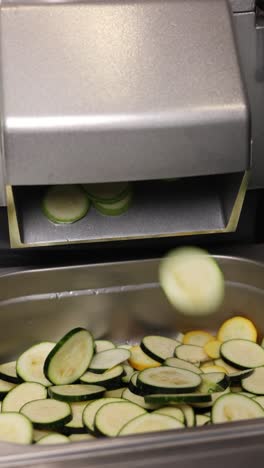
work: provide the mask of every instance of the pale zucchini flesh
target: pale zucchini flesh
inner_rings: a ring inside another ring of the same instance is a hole
[[[120,431],[118,435],[122,436],[134,434],[153,432],[159,432],[165,430],[180,429],[184,428],[184,424],[175,418],[174,417],[162,414],[155,413],[150,414],[141,415],[128,422]]]
[[[89,370],[96,373],[102,373],[112,368],[121,364],[127,360],[131,355],[129,350],[123,349],[119,349],[115,348],[117,349],[112,349],[95,354],[89,366]]]
[[[64,435],[59,433],[55,433],[53,434],[49,434],[38,440],[37,444],[40,445],[51,445],[58,444],[69,443],[70,441],[70,439]]]
[[[98,410],[104,405],[108,403],[117,402],[123,402],[122,398],[102,398],[98,400],[91,403],[84,409],[83,414],[83,422],[85,426],[89,432],[94,433],[94,429],[95,429],[94,425],[95,417],[97,413]]]
[[[141,342],[140,346],[141,346],[142,351],[146,354],[151,358],[157,361],[162,363],[168,358],[173,357],[176,347],[182,344],[173,339],[161,336],[146,336]]]
[[[138,386],[143,392],[148,393],[185,393],[194,391],[198,388],[201,383],[201,377],[197,374],[189,371],[185,369],[180,369],[167,366],[163,366],[159,368],[147,369],[140,372],[137,378],[137,382]]]
[[[47,398],[47,389],[42,384],[29,382],[30,383],[23,383],[17,386],[10,391],[6,396],[3,401],[2,406],[2,412],[19,412],[22,407],[28,402],[39,399],[43,399]]]
[[[193,364],[189,362],[178,358],[172,357],[167,359],[166,359],[164,363],[165,366],[169,366],[182,369],[185,369],[195,373],[200,374],[202,373],[202,371],[198,366]]]
[[[88,368],[94,353],[94,343],[93,338],[89,331],[81,328],[76,328],[67,333],[55,346],[50,352],[45,361],[44,366],[44,373],[47,379],[56,385],[71,384],[80,378]]]
[[[159,271],[160,284],[165,294],[170,302],[176,309],[179,312],[186,315],[207,315],[213,313],[219,308],[223,301],[225,288],[223,273],[216,262],[208,253],[201,249],[189,247],[175,249],[163,258],[160,264]]]
[[[90,207],[90,202],[84,190],[79,185],[56,185],[58,186],[53,186],[48,189],[43,199],[42,208],[43,212],[48,219],[56,224],[67,223],[73,223],[84,217],[87,213]]]
[[[52,383],[45,377],[43,369],[45,361],[50,352],[54,347],[56,343],[48,342],[43,342],[33,346],[20,355],[17,361],[16,366],[17,375],[23,380],[27,382],[36,382],[48,387]]]
[[[21,414],[14,412],[8,413],[0,413],[0,441],[11,442],[18,444],[28,444],[32,443],[33,437],[33,428],[30,420]]]
[[[21,381],[20,377],[18,377],[16,370],[16,361],[9,361],[11,362],[4,363],[0,365],[0,379],[2,379],[8,382],[18,384],[16,383],[21,383]]]
[[[20,412],[28,418],[36,429],[56,429],[62,427],[66,424],[72,420],[72,414],[70,406],[68,403],[51,399],[45,399],[43,400],[37,400],[31,401],[27,403],[21,408]]]
[[[116,402],[108,403],[101,407],[97,412],[95,418],[95,429],[97,433],[104,436],[113,437],[118,435],[123,426],[130,421],[140,415],[145,414],[145,410],[137,405],[131,402],[125,400],[121,402]]]
[[[134,393],[128,388],[127,388],[123,391],[122,396],[122,398],[136,404],[146,410],[153,410],[157,409],[161,406],[160,404],[156,404],[148,403],[146,402],[143,396]]]
[[[255,401],[243,395],[233,393],[229,393],[224,395],[217,399],[213,406],[212,411],[212,423],[220,423],[250,419],[260,418],[264,418],[264,409]]]
[[[256,343],[252,341],[241,339],[232,339],[223,343],[220,349],[221,356],[227,363],[235,366],[239,369],[244,369],[255,368],[259,367],[264,366],[264,349]]]

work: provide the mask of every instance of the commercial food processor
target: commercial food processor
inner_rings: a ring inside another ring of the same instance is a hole
[[[56,340],[73,327],[83,326],[91,330],[97,338],[104,337],[128,342],[149,332],[197,328],[216,329],[230,314],[239,313],[252,318],[263,335],[264,241],[262,218],[264,203],[264,3],[256,0],[1,0],[0,5],[1,50],[0,61],[1,85],[0,226],[0,357],[4,360],[40,340]],[[107,466],[168,466],[192,468],[196,464],[237,467],[260,466],[263,455],[264,425],[263,420],[250,420],[229,425],[197,428],[179,433],[157,433],[129,438],[105,439],[53,447],[0,445],[0,466],[102,467]],[[187,318],[173,312],[157,284],[159,258],[172,247],[195,244],[204,247],[217,257],[228,285],[225,303],[218,313],[209,317]],[[48,186],[129,182],[133,188],[133,199],[128,211],[119,216],[102,215],[93,206],[84,218],[74,223],[57,225],[43,214],[42,202]]]

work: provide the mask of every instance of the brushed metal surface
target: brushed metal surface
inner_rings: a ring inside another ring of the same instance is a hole
[[[251,115],[251,128],[253,144],[252,147],[252,171],[250,185],[251,188],[264,188],[264,159],[263,155],[264,147],[264,133],[263,129],[264,113],[264,29],[256,29],[256,17],[255,13],[249,13],[234,15],[234,21],[240,58],[250,103]]]
[[[2,5],[13,6],[26,5],[30,6],[35,5],[45,5],[50,4],[48,5],[63,4],[72,4],[76,3],[76,0],[2,0]],[[231,8],[233,12],[243,12],[254,11],[255,5],[255,0],[229,0]],[[78,4],[84,4],[89,2],[89,0],[78,0]]]
[[[4,121],[7,182],[13,185],[125,180],[137,180],[243,171],[249,167],[249,132],[248,111],[233,36],[233,25],[228,3],[224,0],[151,0],[91,2],[66,5],[23,6],[15,7],[2,6],[2,75],[4,94]]]
[[[44,189],[40,187],[13,187],[14,206],[10,205],[9,212],[9,230],[12,247],[19,247],[18,241],[14,241],[16,231],[22,243],[28,246],[48,245],[86,242],[105,241],[124,239],[135,239],[157,237],[165,237],[179,235],[192,235],[200,233],[221,232],[228,229],[231,222],[234,231],[236,226],[232,224],[232,218],[237,223],[245,194],[247,183],[243,188],[243,174],[234,174],[223,176],[215,176],[211,178],[184,179],[171,183],[153,182],[134,184],[133,204],[125,214],[115,217],[105,216],[96,211],[93,206],[83,219],[73,224],[57,225],[49,221],[42,212],[41,207]],[[233,209],[242,195],[238,210]],[[12,220],[11,210],[15,211],[16,219]]]
[[[224,272],[226,283],[226,296],[224,305],[215,315],[204,318],[187,318],[180,315],[169,306],[157,283],[159,260],[78,266],[14,273],[0,277],[0,360],[15,356],[31,344],[42,339],[55,340],[75,325],[89,327],[97,337],[107,337],[120,342],[135,342],[145,334],[155,332],[170,334],[179,330],[184,331],[194,328],[216,329],[224,319],[237,314],[244,314],[256,323],[260,335],[264,334],[263,302],[264,298],[264,264],[232,257],[216,257]],[[221,425],[116,439],[105,439],[53,447],[22,446],[0,443],[0,466],[69,467],[102,467],[161,466],[193,468],[199,462],[204,468],[223,466],[223,461],[227,468],[248,468],[250,460],[254,461],[254,466],[261,466],[264,450],[264,419]]]

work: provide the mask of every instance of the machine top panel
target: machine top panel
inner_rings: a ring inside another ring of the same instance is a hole
[[[249,163],[249,130],[248,113],[234,39],[232,17],[228,3],[224,0],[148,0],[120,1],[108,1],[36,6],[1,6],[3,112],[5,156],[8,183],[14,185],[154,179],[177,176],[181,177],[236,172],[247,170]]]

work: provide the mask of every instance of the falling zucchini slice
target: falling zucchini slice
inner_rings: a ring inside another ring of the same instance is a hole
[[[44,197],[42,204],[42,210],[46,217],[55,224],[73,223],[83,218],[87,213],[90,207],[90,202],[84,190],[79,185],[60,185],[56,186],[53,186],[48,189]]]
[[[47,379],[54,384],[57,385],[71,384],[80,378],[88,368],[94,353],[94,343],[93,338],[89,331],[82,328],[76,328],[67,333],[54,347],[47,356],[44,365],[44,373]]]
[[[201,249],[189,247],[175,249],[161,260],[159,271],[160,284],[165,294],[170,302],[176,309],[179,312],[186,315],[207,315],[213,313],[219,308],[223,301],[225,287],[223,274],[217,263],[208,253]]]

